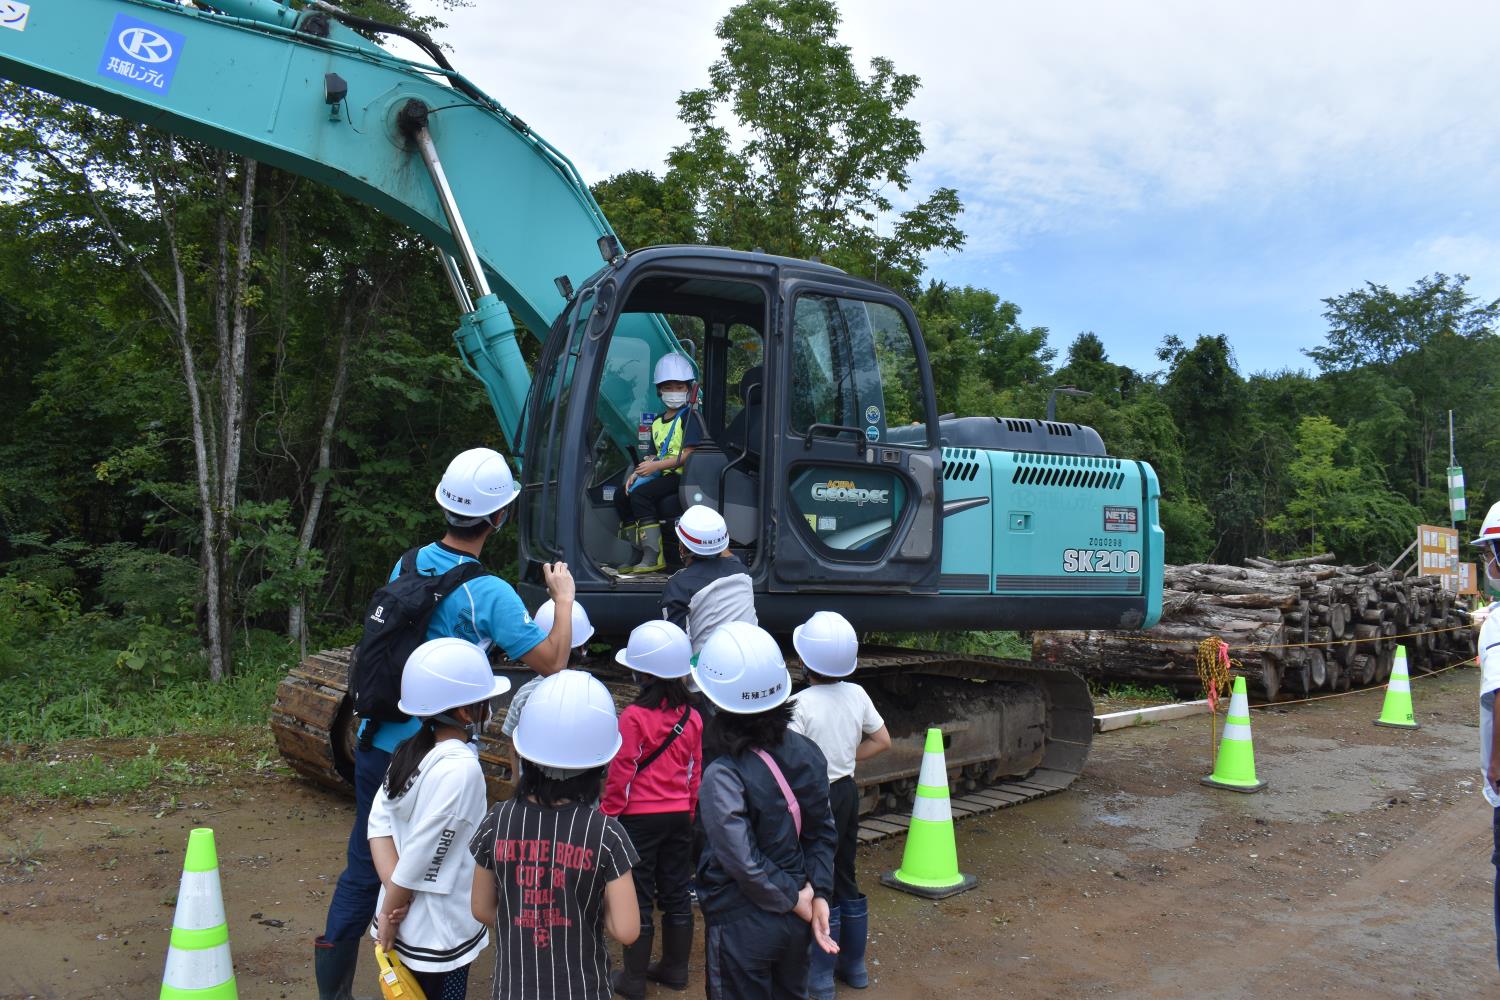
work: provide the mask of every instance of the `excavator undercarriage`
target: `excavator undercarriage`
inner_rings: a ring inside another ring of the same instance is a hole
[[[927,729],[935,725],[943,731],[950,786],[959,813],[1016,804],[1067,788],[1084,768],[1093,735],[1093,708],[1086,681],[1071,671],[1018,660],[887,647],[863,649],[855,680],[866,687],[892,734],[892,750],[860,765],[855,774],[861,789],[862,838],[867,841],[901,831],[908,821]],[[280,685],[271,723],[279,750],[295,771],[331,789],[351,793],[357,721],[346,688],[351,647],[318,652],[306,658]],[[480,754],[492,798],[508,797],[512,790],[509,740],[500,732],[501,713],[488,726]],[[638,692],[627,672],[604,657],[587,666],[607,684],[622,709]],[[788,661],[796,677],[801,671],[796,659]]]

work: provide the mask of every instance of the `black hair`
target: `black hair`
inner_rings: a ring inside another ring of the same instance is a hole
[[[815,671],[809,668],[804,664],[803,670],[805,678],[809,684],[825,684],[836,683],[848,680],[848,677],[839,677],[823,674]]]
[[[728,755],[735,756],[753,748],[767,748],[779,746],[793,718],[793,709],[788,701],[775,708],[752,714],[737,714],[722,710],[715,714],[712,725],[715,731],[716,741]]]
[[[638,706],[652,709],[660,707],[664,701],[668,707],[679,709],[688,704],[690,699],[684,679],[666,679],[647,674],[637,674],[637,679],[643,688],[632,704]]]
[[[448,534],[456,539],[464,541],[472,541],[482,538],[491,531],[496,530],[492,520],[495,515],[490,515],[471,525],[463,526],[455,524],[450,521],[445,521],[445,527]]]
[[[592,805],[599,800],[606,770],[605,766],[593,768],[572,777],[561,779],[548,777],[539,766],[522,757],[520,777],[514,794],[518,798],[532,797],[541,805],[548,808],[555,808],[568,802]]]
[[[416,733],[401,742],[394,751],[385,777],[384,786],[388,799],[395,800],[401,798],[411,787],[418,775],[421,762],[436,744],[436,729],[439,724],[438,718],[425,718]],[[485,719],[486,702],[463,707],[469,710],[472,719]]]
[[[436,724],[434,719],[423,719],[419,730],[398,745],[392,755],[385,779],[384,786],[388,799],[397,800],[406,793],[418,775],[420,763],[436,744],[435,732]]]

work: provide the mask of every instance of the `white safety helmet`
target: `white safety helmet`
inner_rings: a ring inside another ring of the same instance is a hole
[[[567,777],[562,772],[580,772],[609,764],[621,746],[614,701],[606,686],[587,672],[565,669],[542,680],[533,691],[512,738],[518,756],[548,770],[553,777]]]
[[[689,676],[692,654],[691,642],[682,628],[664,618],[646,621],[631,631],[626,649],[616,652],[616,662],[632,670],[664,679],[679,679]]]
[[[579,648],[586,644],[594,634],[594,629],[586,611],[581,603],[575,601],[572,605],[571,615],[572,647]],[[555,619],[555,601],[549,599],[538,608],[533,620],[543,632],[550,633]]]
[[[1476,546],[1492,542],[1500,544],[1500,501],[1490,507],[1483,521],[1478,536],[1472,540]]]
[[[1500,586],[1500,577],[1491,574],[1490,569],[1491,565],[1500,561],[1500,501],[1491,506],[1482,523],[1478,536],[1473,539],[1473,544],[1481,549],[1481,569],[1485,574],[1489,583],[1493,586]]]
[[[435,491],[437,502],[445,511],[460,518],[484,518],[512,503],[518,493],[510,467],[500,454],[489,448],[475,448],[460,453],[450,463]]]
[[[690,383],[695,382],[696,376],[692,363],[686,356],[674,352],[662,356],[655,364],[653,374],[653,385],[659,385],[664,382],[675,381]]]
[[[694,554],[702,556],[713,556],[723,552],[729,541],[727,525],[721,514],[706,505],[696,504],[687,509],[676,522],[675,531],[682,543]]]
[[[486,654],[479,646],[460,638],[444,637],[425,642],[416,648],[407,660],[402,673],[398,707],[404,713],[421,719],[437,716],[454,709],[480,703],[505,693],[510,689],[510,680],[492,673]]]
[[[841,614],[829,611],[819,611],[793,631],[793,645],[805,666],[818,674],[830,677],[844,677],[852,674],[857,665],[858,641],[854,628]]]
[[[790,694],[790,676],[777,643],[769,633],[755,625],[732,620],[715,630],[703,647],[691,672],[694,680],[704,695],[722,710],[735,714],[753,714],[769,710],[783,704]]]

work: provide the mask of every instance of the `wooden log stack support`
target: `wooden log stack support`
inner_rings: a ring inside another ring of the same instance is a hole
[[[1295,560],[1246,559],[1245,565],[1192,564],[1166,567],[1163,615],[1157,627],[1139,632],[1070,631],[1036,633],[1033,637],[1033,659],[1074,667],[1090,679],[1166,686],[1186,695],[1202,691],[1197,672],[1197,645],[1203,639],[1214,635],[1226,642],[1254,692],[1269,700],[1285,692],[1298,696],[1386,682],[1391,672],[1398,643],[1406,646],[1409,669],[1420,674],[1473,657],[1475,637],[1465,614],[1435,576],[1402,576],[1377,564],[1362,566],[1334,565],[1330,554]]]

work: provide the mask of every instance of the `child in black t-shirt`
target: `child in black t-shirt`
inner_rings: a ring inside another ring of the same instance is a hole
[[[612,697],[602,683],[580,671],[566,670],[544,679],[530,699],[513,739],[522,764],[516,796],[492,808],[468,845],[477,862],[470,901],[474,917],[496,929],[495,999],[565,996],[609,1000],[611,989],[604,931],[627,946],[634,942],[641,926],[630,870],[639,859],[622,826],[595,806],[607,765],[621,746]]]

